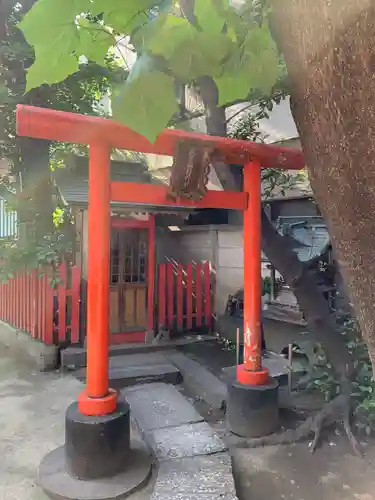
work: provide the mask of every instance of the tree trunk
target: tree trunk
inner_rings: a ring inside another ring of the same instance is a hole
[[[225,137],[227,133],[225,108],[218,106],[218,90],[214,81],[209,77],[204,77],[198,80],[198,83],[200,95],[204,104],[206,112],[205,118],[207,131],[208,134],[218,136]],[[215,162],[215,170],[224,190],[237,191],[242,189],[242,180],[243,178],[241,170],[235,166],[229,166],[222,162]]]
[[[374,77],[375,47],[375,6],[372,0],[272,0],[276,38],[285,58],[292,87],[291,108],[300,136],[314,194],[328,226],[332,241],[371,359],[373,369],[375,373],[375,318],[374,314],[375,298],[375,256],[373,239],[375,234],[375,81]]]
[[[49,141],[27,138],[19,138],[20,143],[23,195],[31,201],[27,205],[27,213],[20,214],[21,222],[25,222],[28,236],[34,236],[36,242],[42,240],[46,234],[50,234],[53,230],[53,223],[52,214],[53,210],[52,199],[52,190],[49,159]]]

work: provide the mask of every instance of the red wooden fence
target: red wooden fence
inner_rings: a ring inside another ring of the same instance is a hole
[[[28,333],[34,338],[48,344],[79,343],[80,281],[81,272],[79,267],[75,266],[69,268],[64,264],[59,267],[59,282],[56,288],[52,287],[50,278],[39,270],[33,270],[29,272],[19,273],[13,278],[6,282],[0,284],[0,319]]]
[[[164,329],[182,332],[183,331],[199,330],[203,327],[210,329],[212,328],[212,304],[211,283],[210,262],[194,264],[183,265],[171,262],[166,264],[159,264],[158,269],[158,284],[157,305],[158,312],[157,325],[159,330]]]

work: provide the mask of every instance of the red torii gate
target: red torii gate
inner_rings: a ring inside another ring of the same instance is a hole
[[[175,130],[166,130],[161,133],[154,144],[125,126],[106,119],[21,105],[17,109],[17,135],[42,139],[84,144],[89,145],[88,266],[87,357],[87,381],[85,391],[80,394],[78,402],[79,411],[86,416],[99,416],[113,413],[117,406],[117,393],[109,388],[108,380],[109,312],[109,279],[110,201],[204,208],[223,208],[243,211],[244,261],[244,361],[237,369],[237,382],[246,385],[262,385],[268,382],[268,371],[261,366],[261,340],[260,325],[261,303],[261,275],[260,271],[261,255],[261,167],[301,170],[305,166],[301,151],[286,148]],[[184,139],[198,141],[212,145],[223,154],[224,162],[244,165],[244,192],[231,192],[209,191],[201,201],[196,202],[180,199],[177,203],[167,200],[167,187],[110,181],[110,148],[116,148],[156,154],[174,156],[177,142]]]

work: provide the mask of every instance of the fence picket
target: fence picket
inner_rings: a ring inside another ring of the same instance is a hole
[[[212,323],[211,270],[209,262],[195,264],[191,263],[184,266],[175,262],[170,262],[166,264],[159,264],[158,269],[158,313],[157,324],[159,331],[166,326],[171,330],[175,329],[180,332],[185,330],[190,331],[195,327],[199,328],[204,325],[210,329],[212,328]]]
[[[192,330],[193,322],[193,267],[191,263],[186,266],[186,313],[187,317],[186,324],[187,330]]]
[[[159,270],[158,281],[158,329],[161,330],[167,327],[166,317],[166,264],[160,264],[158,270]]]
[[[79,343],[80,337],[79,327],[80,319],[80,297],[81,291],[80,286],[81,274],[79,266],[73,266],[71,273],[71,339],[70,337],[71,344]]]
[[[180,263],[177,268],[177,277],[176,281],[177,291],[177,330],[181,332],[182,330],[183,332],[183,291],[183,267]]]
[[[211,297],[210,266],[210,262],[205,262],[203,267],[204,273],[204,309],[205,323],[208,328],[211,329],[212,323],[212,316]]]
[[[173,266],[170,262],[167,265],[167,305],[168,327],[169,329],[173,329],[174,319],[174,273]]]
[[[67,296],[66,292],[67,282],[67,269],[65,264],[60,265],[60,282],[58,285],[58,315],[57,313],[58,321],[58,338],[59,342],[63,342],[66,338],[66,316]]]
[[[70,340],[73,344],[79,342],[80,274],[79,266],[73,266],[71,287],[67,289],[67,265],[61,265],[59,269],[60,276],[64,283],[58,286],[57,301],[54,301],[55,292],[50,283],[48,273],[37,269],[21,272],[6,282],[0,284],[0,320],[7,322],[13,326],[24,330],[29,333],[32,337],[42,341],[47,344],[54,344],[54,321],[56,302],[60,308],[58,331],[58,342],[66,342]],[[71,321],[70,328],[72,335],[68,336],[68,330],[66,310],[68,294],[71,296]]]
[[[198,328],[202,326],[202,266],[201,264],[197,264],[195,269],[196,273],[195,285],[196,307],[196,327],[199,327]]]

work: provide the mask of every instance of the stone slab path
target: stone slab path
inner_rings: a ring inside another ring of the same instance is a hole
[[[120,396],[127,400],[131,407],[132,417],[136,422],[143,437],[159,462],[159,468],[154,489],[151,500],[170,500],[174,499],[185,500],[237,500],[232,472],[231,459],[226,446],[221,439],[174,386],[159,383],[133,387],[122,391]]]

